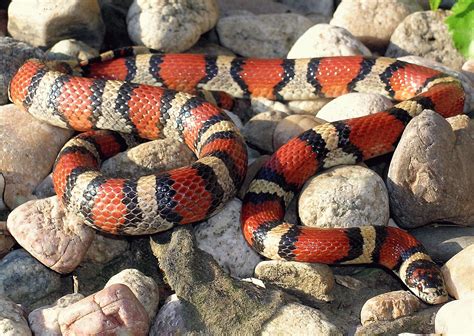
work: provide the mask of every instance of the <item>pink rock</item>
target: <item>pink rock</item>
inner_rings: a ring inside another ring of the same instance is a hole
[[[68,307],[60,312],[58,319],[61,331],[65,336],[70,335],[147,335],[149,327],[149,318],[143,306],[128,287],[122,284],[114,284]]]

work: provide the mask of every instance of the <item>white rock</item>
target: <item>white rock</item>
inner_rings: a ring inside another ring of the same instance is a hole
[[[98,56],[99,54],[98,50],[91,47],[84,43],[84,42],[73,39],[69,39],[60,41],[53,46],[48,52],[48,58],[57,59],[67,59],[71,58],[81,60],[86,60]]]
[[[435,333],[449,336],[466,335],[464,336],[472,335],[474,328],[474,297],[464,299],[456,300],[448,303],[441,307],[437,313],[435,319]]]

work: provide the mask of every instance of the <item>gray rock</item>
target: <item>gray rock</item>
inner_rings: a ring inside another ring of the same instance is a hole
[[[463,56],[455,49],[452,39],[444,20],[450,13],[442,10],[434,11],[430,11],[432,10],[414,13],[406,17],[400,25],[394,31],[390,39],[390,43],[386,51],[385,55],[391,57],[398,57],[408,55],[416,55],[440,62],[455,70],[460,70],[465,60]]]
[[[3,336],[28,336],[33,335],[28,325],[25,312],[21,307],[21,306],[10,300],[6,297],[0,295],[0,334]]]
[[[105,264],[118,257],[125,253],[130,247],[129,243],[125,236],[113,236],[104,234],[96,231],[94,238],[89,248],[85,257],[85,261],[100,264]]]
[[[248,13],[258,14],[262,14],[285,13],[292,12],[292,8],[289,6],[273,0],[236,0],[232,1],[224,0],[218,0],[219,9],[222,16],[235,15],[236,11],[245,11]]]
[[[150,331],[150,336],[173,335],[183,335],[190,331],[187,328],[187,322],[188,318],[193,318],[194,311],[192,307],[185,301],[178,298],[176,294],[174,294],[168,297],[151,324]],[[196,334],[200,333],[196,330],[195,330]]]
[[[315,13],[318,13],[328,17],[332,16],[334,9],[334,0],[307,0],[303,1],[297,0],[277,0],[278,3],[284,4],[290,7],[303,14],[308,15]]]
[[[474,187],[474,175],[471,168],[474,164],[474,147],[471,142],[474,137],[474,126],[467,116],[450,117],[447,122],[443,117],[432,111],[426,111],[414,118],[407,126],[393,156],[390,166],[387,179],[391,208],[394,218],[399,225],[406,228],[414,228],[430,223],[442,221],[460,225],[474,225],[474,205],[471,194]]]
[[[263,150],[267,152],[272,153],[274,149],[273,146],[273,141],[274,131],[281,120],[288,116],[288,114],[284,112],[276,111],[268,111],[266,112],[260,113],[250,119],[245,125],[242,132],[247,142],[257,148]]]

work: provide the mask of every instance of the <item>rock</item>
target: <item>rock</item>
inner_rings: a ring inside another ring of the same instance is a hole
[[[84,225],[82,219],[72,215],[66,216],[63,208],[56,196],[41,200],[33,200],[23,204],[12,211],[8,218],[7,223],[10,233],[15,237],[16,241],[38,260],[51,269],[59,273],[65,274],[73,271],[79,264],[82,260],[94,238],[94,230]]]
[[[333,0],[308,0],[304,1],[294,0],[278,0],[278,2],[286,5],[293,8],[297,11],[306,15],[309,15],[314,13],[318,13],[325,16],[332,16],[334,9],[334,5]]]
[[[96,293],[77,302],[60,311],[58,318],[61,331],[63,335],[91,334],[115,335],[119,334],[128,335],[147,335],[149,327],[148,315],[142,305],[128,287],[122,284],[114,284]]]
[[[328,321],[327,317],[317,309],[297,303],[290,303],[280,308],[280,309],[272,319],[263,325],[261,336],[280,335],[284,335],[291,331],[291,334],[298,335],[344,335],[338,328]]]
[[[33,198],[32,193],[37,184],[43,180],[49,173],[56,157],[61,148],[71,135],[72,131],[58,128],[39,121],[26,112],[22,111],[11,103],[10,105],[0,106],[0,143],[2,143],[2,150],[0,153],[0,170],[5,178],[6,184],[4,195],[4,201],[7,206],[12,209],[28,200]],[[22,156],[17,154],[22,152]],[[35,132],[31,131],[33,128]]]
[[[274,150],[276,150],[286,143],[292,138],[299,135],[301,133],[318,125],[325,123],[325,120],[315,117],[311,115],[299,114],[291,115],[286,117],[279,122],[276,127],[273,134],[273,146]]]
[[[223,17],[224,16],[235,15],[236,11],[245,11],[248,13],[259,14],[282,13],[287,13],[292,11],[292,8],[282,3],[271,0],[237,0],[233,1],[223,0],[218,0],[219,9]]]
[[[33,58],[42,58],[45,54],[39,49],[31,46],[27,44],[13,39],[9,37],[0,37],[0,53],[2,56],[0,59],[0,105],[8,104],[8,86],[13,76],[21,65],[28,59]]]
[[[447,289],[449,294],[457,299],[466,299],[464,298],[474,297],[474,261],[473,257],[474,253],[474,243],[464,249],[449,260],[442,268],[443,275],[445,280]]]
[[[354,37],[350,32],[343,28],[327,24],[316,24],[299,37],[288,53],[287,58],[307,58],[316,57],[339,56],[343,56],[360,55],[371,56],[370,50]]]
[[[261,260],[260,256],[249,246],[243,237],[239,223],[242,202],[235,198],[227,203],[221,211],[204,222],[195,227],[194,234],[196,238],[198,248],[212,255],[219,265],[232,276],[240,278],[245,278],[252,275],[255,267]]]
[[[7,254],[10,249],[14,246],[15,242],[15,241],[7,229],[7,227],[6,222],[2,221],[0,221],[0,258],[6,254]]]
[[[474,243],[474,227],[461,227],[449,226],[438,224],[430,226],[425,226],[411,230],[410,233],[419,241],[420,241],[425,248],[432,259],[437,262],[444,263],[464,248]]]
[[[421,308],[421,303],[419,299],[409,292],[401,290],[399,291],[384,293],[370,299],[363,305],[361,312],[361,324],[364,326],[377,321],[382,321],[393,320],[405,316],[409,316]]]
[[[474,311],[474,297],[467,298],[453,301],[443,305],[436,315],[435,322],[435,331],[437,334],[448,335],[468,335],[473,331]]]
[[[128,250],[130,246],[125,236],[117,236],[107,235],[99,232],[95,232],[95,237],[90,246],[84,259],[84,261],[91,262],[97,264],[105,264],[118,257],[124,254]]]
[[[32,311],[28,316],[28,321],[31,327],[32,332],[37,336],[61,336],[60,327],[58,321],[58,316],[60,311],[74,303],[79,301],[84,298],[83,294],[76,293],[63,296],[54,303],[50,305],[38,308]]]
[[[285,103],[276,101],[269,100],[264,98],[251,98],[251,103],[252,111],[254,116],[259,113],[270,111],[275,111],[284,112],[288,114],[298,113],[301,114],[309,114],[314,115],[326,104],[333,99],[327,98],[318,98],[314,100],[289,101]]]
[[[214,43],[201,43],[198,41],[199,42],[186,51],[186,53],[200,54],[213,55],[217,56],[221,55],[232,56],[236,56],[233,52],[226,48]]]
[[[389,207],[387,191],[383,181],[375,172],[361,166],[355,165],[351,166],[342,166],[331,168],[309,179],[304,186],[300,195],[298,205],[300,218],[303,224],[310,226],[325,227],[355,227],[367,225],[387,225],[389,217]]]
[[[154,319],[150,331],[150,336],[173,335],[184,335],[191,331],[186,329],[186,323],[189,307],[186,303],[179,299],[175,293],[167,298],[165,302]]]
[[[388,43],[392,34],[402,20],[408,15],[422,9],[416,2],[408,0],[373,0],[368,2],[364,2],[348,0],[342,0],[334,13],[333,17],[329,24],[345,28],[353,35],[368,47],[378,49],[383,49]]]
[[[123,284],[129,287],[130,289],[144,307],[148,315],[150,321],[154,318],[158,310],[159,296],[159,288],[155,281],[141,272],[135,269],[125,269],[111,278],[106,284],[105,287],[111,286],[113,284]]]
[[[245,125],[242,132],[246,140],[249,144],[254,146],[259,149],[263,150],[267,152],[272,153],[274,149],[273,146],[273,137],[274,131],[277,126],[279,121],[288,116],[288,114],[283,112],[275,111],[269,111],[260,113],[250,119]]]
[[[288,13],[290,14],[238,15],[221,18],[218,22],[217,27],[217,31],[222,44],[237,54],[249,57],[260,57],[264,58],[281,57],[285,57],[293,44],[303,33],[313,25],[311,20],[301,15]]]
[[[33,306],[42,299],[54,300],[53,295],[61,289],[61,282],[60,275],[50,270],[33,258],[24,249],[17,249],[6,255],[0,262],[0,295],[8,296],[13,301],[26,306]]]
[[[334,99],[327,104],[317,113],[317,117],[325,120],[329,122],[353,118],[372,114],[383,111],[393,106],[393,103],[387,98],[379,94],[371,93],[349,93]]]
[[[81,60],[86,60],[98,56],[99,52],[95,49],[90,47],[86,44],[84,42],[73,39],[68,39],[57,42],[48,52],[47,56],[49,59],[60,60],[76,59]]]
[[[395,151],[388,171],[387,185],[393,217],[399,225],[405,228],[414,228],[430,223],[442,221],[460,225],[474,225],[474,203],[472,202],[471,191],[474,187],[474,176],[471,172],[471,168],[474,163],[474,148],[471,143],[474,136],[474,126],[467,116],[461,116],[445,119],[437,113],[427,110],[412,120],[407,126]]]
[[[251,182],[259,170],[265,163],[270,157],[269,155],[262,155],[251,162],[248,167],[246,176],[244,181],[239,191],[238,196],[242,201],[246,193]]]
[[[112,50],[118,48],[125,47],[133,45],[133,43],[130,39],[128,34],[126,18],[129,8],[133,0],[119,1],[99,0],[101,9],[102,16],[106,29],[103,44],[103,50]]]
[[[29,327],[26,319],[26,315],[22,308],[14,302],[10,300],[6,297],[0,295],[0,334],[3,336],[28,336],[32,335],[31,331]]]
[[[33,3],[27,0],[13,0],[8,9],[9,20],[8,21],[8,30],[13,38],[29,43],[35,46],[47,48],[62,40],[73,38],[81,41],[99,50],[102,43],[105,30],[100,11],[100,8],[97,0],[60,0],[56,1],[48,0],[38,0]]]
[[[468,60],[463,64],[461,69],[464,71],[472,73],[474,73],[474,60],[470,59],[471,60]]]
[[[328,265],[314,263],[316,264],[298,262],[275,260],[260,262],[255,269],[255,276],[266,283],[270,283],[279,287],[289,290],[290,293],[299,296],[308,297],[315,300],[331,301],[332,297],[330,293],[336,283],[332,272]]]
[[[455,70],[460,70],[462,65],[465,61],[464,57],[455,48],[451,36],[445,23],[445,19],[450,13],[442,10],[434,11],[433,10],[414,13],[405,18],[401,24],[394,31],[390,39],[390,43],[386,51],[385,55],[391,57],[398,57],[411,54],[421,56],[440,62],[449,67]]]
[[[193,163],[196,159],[191,150],[184,144],[174,139],[168,138],[145,142],[124,152],[118,154],[104,162],[101,168],[102,172],[109,175],[125,177],[132,177],[153,174],[157,172],[181,167]]]
[[[162,0],[158,1],[144,0],[135,0],[130,7],[127,16],[127,22],[128,32],[131,39],[135,44],[144,45],[150,48],[161,50],[164,52],[180,52],[188,49],[197,42],[200,36],[212,28],[216,24],[218,17],[218,8],[215,0],[182,0],[173,2]]]
[[[0,9],[0,37],[3,36],[5,36],[7,33],[7,24],[8,18],[7,11],[3,9]]]
[[[51,173],[43,179],[43,181],[38,184],[34,190],[33,193],[36,197],[40,199],[50,197],[56,195],[52,178],[52,173]]]

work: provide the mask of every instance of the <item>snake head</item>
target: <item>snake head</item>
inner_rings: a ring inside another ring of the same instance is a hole
[[[411,291],[418,297],[425,302],[429,304],[438,304],[446,302],[448,299],[448,295],[445,286],[444,280],[440,269],[433,261],[425,259],[418,259],[416,260],[410,260],[407,265],[403,265],[400,269],[400,277]]]

